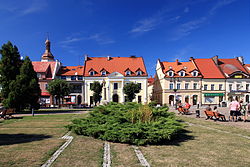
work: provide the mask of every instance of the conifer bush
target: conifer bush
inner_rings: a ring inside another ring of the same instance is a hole
[[[88,117],[84,118],[78,119],[73,120],[71,125],[66,126],[71,130],[79,135],[92,136],[92,137],[108,141],[126,143],[139,145],[154,144],[159,144],[164,143],[172,139],[176,135],[183,129],[183,124],[177,121],[174,113],[169,112],[167,107],[154,108],[147,105],[143,105],[134,103],[129,103],[123,104],[111,103],[107,105],[95,107],[93,112],[90,113]]]

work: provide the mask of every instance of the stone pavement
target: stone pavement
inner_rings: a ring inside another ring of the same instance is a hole
[[[227,120],[227,122],[220,121],[206,120],[206,116],[204,112],[204,111],[207,106],[203,106],[199,108],[200,112],[200,118],[196,118],[196,114],[195,111],[197,110],[196,106],[192,106],[190,109],[191,113],[190,115],[185,115],[183,116],[195,118],[201,120],[215,122],[219,124],[222,124],[230,126],[238,127],[244,129],[250,130],[250,114],[248,117],[248,121],[246,122],[241,121],[235,122],[228,122],[229,114],[229,108],[227,107],[218,107],[218,111],[223,114],[224,114]],[[170,109],[169,111],[177,113],[179,112],[175,110],[174,107],[170,107]],[[213,109],[213,105],[211,108]]]

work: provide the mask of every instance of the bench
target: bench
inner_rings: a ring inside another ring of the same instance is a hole
[[[207,117],[206,120],[209,119],[214,119],[215,121],[220,119],[220,117],[222,121],[226,121],[225,115],[220,114],[214,111],[210,111],[206,110],[203,112],[205,113]]]
[[[15,112],[15,110],[13,109],[4,109],[0,115],[0,118],[7,119],[12,118],[12,116]]]
[[[182,114],[186,115],[189,114],[189,110],[182,107],[178,107],[177,110],[180,112],[178,113],[184,115]]]

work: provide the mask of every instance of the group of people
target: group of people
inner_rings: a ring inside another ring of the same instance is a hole
[[[243,121],[246,122],[249,114],[250,114],[250,104],[249,102],[246,106],[246,104],[243,104],[243,100],[240,100],[240,103],[235,97],[232,102],[229,104],[230,112],[230,117],[229,121],[233,121],[237,122],[241,115],[242,117],[243,115]]]

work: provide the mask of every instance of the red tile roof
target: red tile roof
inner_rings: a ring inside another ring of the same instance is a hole
[[[101,76],[101,72],[104,68],[106,70],[107,74],[106,76],[114,72],[118,72],[125,76],[126,76],[125,73],[128,68],[131,72],[131,75],[128,76],[137,76],[136,73],[137,72],[139,68],[142,72],[142,75],[139,76],[147,76],[147,73],[143,58],[141,57],[111,57],[109,61],[107,57],[88,57],[87,61],[85,61],[84,76],[90,76],[89,73],[91,70],[95,71],[95,75],[93,76]]]
[[[210,78],[216,78],[221,79],[225,78],[225,77],[220,70],[216,65],[212,59],[195,59],[192,61],[194,61],[199,71],[200,71],[203,76],[203,78],[209,79]]]
[[[38,72],[46,72],[49,67],[50,67],[53,72],[54,70],[54,69],[56,62],[32,62],[32,64],[34,68],[35,71]]]
[[[183,77],[195,77],[190,73],[197,69],[198,73],[199,71],[193,63],[194,62],[180,62],[177,60],[174,62],[161,62],[162,64],[163,69],[163,73],[164,73],[166,77],[171,77],[166,74],[166,73],[171,70],[174,72],[174,77],[181,77],[178,74],[178,72],[182,71],[182,70],[186,72],[185,76]],[[197,77],[201,77],[200,73]]]
[[[84,66],[62,66],[59,70],[57,74],[57,76],[67,76],[78,75],[83,76]]]
[[[240,72],[239,71],[241,72],[248,73],[248,72],[244,67],[239,61],[239,60],[235,58],[233,59],[217,59],[219,60],[218,63],[218,64],[220,68],[225,74],[230,75],[236,72]]]
[[[249,72],[247,73],[250,73],[250,64],[246,64],[244,65],[245,69]]]

